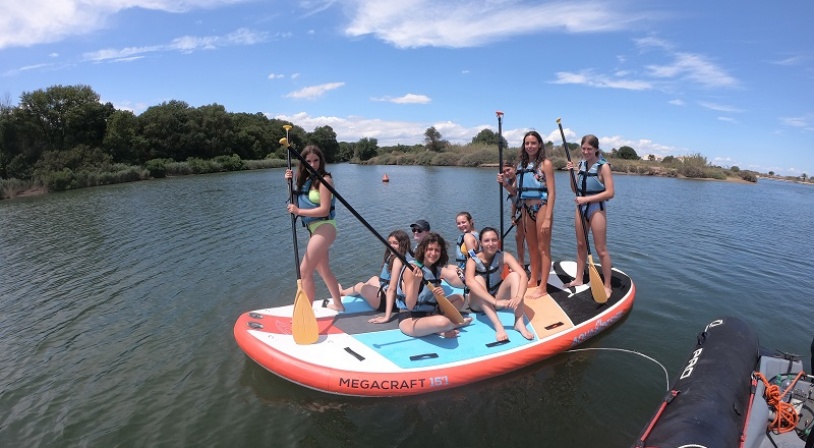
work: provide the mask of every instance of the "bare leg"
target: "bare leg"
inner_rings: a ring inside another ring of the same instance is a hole
[[[538,249],[539,245],[538,240],[538,233],[536,230],[536,221],[532,220],[528,215],[528,213],[523,213],[523,223],[527,231],[525,232],[526,240],[528,244],[530,264],[530,280],[528,284],[528,288],[536,288],[539,280],[539,276],[541,263],[541,255]]]
[[[329,265],[329,249],[336,237],[336,229],[333,225],[327,224],[322,224],[315,229],[310,238],[307,247],[305,256],[303,259],[303,265],[307,265],[307,269],[303,271],[311,273],[310,289],[310,297],[313,301],[314,288],[313,277],[313,271],[318,270],[329,291],[333,302],[329,308],[339,311],[345,311],[341,301],[341,295],[338,282]],[[305,290],[305,282],[303,279],[303,285]]]
[[[517,259],[519,263],[523,266],[525,266],[525,231],[524,227],[523,218],[521,214],[516,225],[516,235]]]
[[[575,229],[577,244],[577,258],[576,262],[577,266],[576,272],[574,280],[564,285],[567,287],[579,286],[583,284],[583,279],[586,266],[587,254],[587,248],[584,234],[583,225],[584,221],[580,212],[579,207],[576,208],[575,215]]]
[[[473,291],[470,295],[471,305],[480,310],[485,314],[492,324],[495,330],[496,336],[496,341],[504,341],[509,339],[504,327],[497,315],[496,308],[491,301],[497,299],[491,296],[483,297]],[[476,277],[476,281],[482,285],[485,289],[485,283],[482,277]],[[498,294],[504,289],[510,289],[508,288],[503,288],[503,284],[501,284],[501,289],[499,289]],[[514,272],[512,275],[517,276]]]
[[[612,267],[610,254],[607,248],[607,231],[606,212],[602,210],[595,213],[591,220],[591,228],[593,235],[595,249],[601,264],[604,287],[607,297],[610,297],[612,291],[611,286]]]
[[[543,208],[549,206],[547,203],[538,213],[536,230],[538,243],[537,250],[540,255],[540,284],[535,292],[531,294],[531,298],[538,298],[547,294],[547,285],[550,273],[551,265],[551,258],[550,251],[552,227],[546,229],[542,227],[542,215],[546,210]],[[553,227],[553,214],[551,220]]]
[[[399,326],[402,332],[408,336],[421,337],[437,333],[442,333],[446,336],[458,335],[456,331],[460,326],[451,321],[443,315],[433,315],[419,318],[409,318],[402,320]],[[467,325],[472,321],[472,317],[466,317],[462,326]]]

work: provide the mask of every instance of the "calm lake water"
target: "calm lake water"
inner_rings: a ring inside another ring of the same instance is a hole
[[[252,362],[239,350],[232,336],[233,323],[243,311],[292,303],[296,290],[286,186],[282,169],[183,177],[111,186],[0,202],[0,446],[54,447],[231,446],[463,446],[627,447],[633,443],[668,388],[660,366],[635,354],[611,351],[568,352],[493,380],[434,394],[395,400],[339,397],[308,390],[277,378]],[[729,314],[743,318],[756,329],[764,346],[805,355],[807,366],[812,338],[814,187],[768,180],[747,184],[616,175],[617,196],[609,206],[609,246],[615,266],[631,276],[639,289],[633,310],[622,322],[582,346],[624,349],[654,357],[667,368],[671,382],[687,358],[698,332],[712,319]],[[465,209],[473,214],[477,227],[500,226],[496,169],[332,165],[337,190],[383,236],[422,217],[449,239],[456,237],[455,214]],[[332,251],[332,264],[341,283],[363,280],[377,273],[384,246],[344,208],[338,205],[339,236]],[[567,173],[558,173],[552,258],[574,260],[573,199]],[[300,250],[308,237],[298,223]],[[317,293],[328,295],[320,279]],[[390,184],[379,181],[386,171]],[[515,248],[512,236],[505,247]]]

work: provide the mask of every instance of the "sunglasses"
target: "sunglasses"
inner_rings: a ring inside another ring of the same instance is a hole
[[[414,234],[419,233],[423,233],[424,231],[423,229],[413,228],[412,231]]]

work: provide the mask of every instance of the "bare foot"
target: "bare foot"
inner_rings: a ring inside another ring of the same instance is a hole
[[[524,338],[528,340],[532,340],[534,336],[533,335],[532,333],[528,331],[523,322],[516,322],[515,327],[515,328]]]
[[[612,293],[612,289],[608,287],[604,287],[606,295],[606,297],[610,298]]]
[[[452,330],[446,331],[438,334],[444,338],[457,338],[460,332],[456,328]]]
[[[505,331],[505,329],[501,326],[500,328],[496,329],[496,341],[500,342],[508,340],[508,335]]]
[[[464,322],[459,326],[464,326],[468,325],[472,322],[473,318],[471,317],[466,317],[465,319],[464,317]]]
[[[567,288],[580,286],[583,285],[583,281],[580,279],[576,279],[572,281],[563,285],[563,286]]]
[[[531,279],[527,285],[527,288],[536,288],[538,285],[540,281],[540,280],[535,279]]]
[[[330,309],[334,310],[338,312],[344,312],[345,310],[344,305],[340,302],[337,306],[337,304],[333,302],[329,302],[326,307]]]
[[[531,293],[529,297],[532,299],[535,299],[540,298],[546,295],[547,293],[546,287],[542,286],[539,286]]]

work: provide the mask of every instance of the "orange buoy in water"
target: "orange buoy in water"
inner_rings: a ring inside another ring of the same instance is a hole
[[[384,174],[382,178],[382,182],[389,182],[389,178],[387,174]]]

